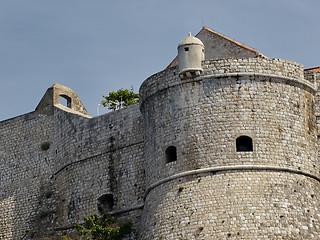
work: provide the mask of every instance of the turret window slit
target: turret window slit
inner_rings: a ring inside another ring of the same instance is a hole
[[[173,162],[177,160],[177,150],[175,146],[169,146],[166,150],[166,163]]]

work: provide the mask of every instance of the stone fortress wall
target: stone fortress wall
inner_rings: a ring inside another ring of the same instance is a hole
[[[72,225],[90,214],[107,211],[122,221],[132,221],[135,230],[132,239],[316,239],[320,234],[319,196],[320,186],[318,146],[319,104],[319,90],[320,72],[310,69],[304,70],[301,64],[279,59],[269,59],[263,55],[213,33],[204,27],[198,35],[205,44],[206,60],[201,62],[202,72],[189,78],[180,78],[176,59],[166,69],[148,78],[140,87],[140,104],[92,118],[87,113],[81,102],[72,90],[57,84],[48,89],[35,111],[0,123],[0,134],[2,141],[0,149],[0,239],[27,239],[60,238],[62,233],[72,232]],[[237,140],[244,138],[252,140],[252,149],[244,151],[239,150]],[[65,107],[59,103],[59,97],[66,98],[68,103]],[[229,58],[215,59],[215,54],[225,54]],[[41,147],[47,141],[51,146],[45,151]],[[211,38],[220,48],[216,50],[211,45]]]
[[[143,157],[143,136],[141,115],[137,105],[94,118],[83,117],[82,115],[71,113],[63,105],[56,105],[53,115],[40,114],[36,112],[29,113],[7,121],[1,122],[1,139],[7,139],[1,143],[1,160],[0,239],[19,239],[24,236],[28,239],[32,237],[40,239],[42,234],[47,235],[53,228],[57,233],[68,232],[75,222],[81,222],[84,217],[99,212],[98,207],[109,212],[122,213],[117,217],[122,217],[136,224],[139,219],[143,202],[144,184]],[[51,147],[47,150],[41,150],[41,143],[49,141]],[[48,197],[49,192],[52,196]]]
[[[0,132],[1,140],[1,160],[0,203],[0,239],[19,239],[32,224],[32,219],[37,212],[39,198],[42,193],[41,190],[43,182],[54,169],[54,159],[40,149],[40,143],[44,141],[50,140],[55,130],[51,127],[53,118],[39,115],[35,113],[30,113],[18,117],[1,122],[1,128]]]
[[[69,226],[89,215],[97,211],[98,198],[102,197],[101,207],[110,212],[125,211],[133,209],[131,221],[136,222],[135,215],[143,203],[144,184],[143,159],[143,150],[142,120],[137,106],[133,106],[120,111],[90,119],[86,119],[72,118],[69,114],[59,111],[58,118],[58,134],[62,142],[66,139],[67,144],[59,145],[61,153],[59,158],[61,162],[59,168],[52,174],[52,180],[58,196],[61,202],[57,211],[57,226]]]

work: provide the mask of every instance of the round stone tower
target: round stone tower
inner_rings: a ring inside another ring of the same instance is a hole
[[[316,148],[315,118],[313,114],[313,102],[316,89],[312,83],[304,79],[302,65],[284,60],[261,58],[248,58],[244,59],[226,59],[202,61],[202,72],[200,76],[193,75],[189,78],[180,78],[182,66],[170,68],[152,76],[143,83],[140,89],[140,107],[144,118],[146,191],[139,239],[146,239],[313,239],[320,235],[320,217],[319,212],[320,202],[319,165]]]

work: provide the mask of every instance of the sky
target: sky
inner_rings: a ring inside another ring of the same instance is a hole
[[[205,26],[243,44],[259,51],[270,58],[280,58],[302,63],[306,68],[320,65],[320,16],[320,0],[146,0],[0,0],[0,121],[33,111],[36,107],[47,89],[55,83],[69,87],[77,94],[91,116],[107,112],[106,108],[98,105],[107,93],[122,88],[133,88],[137,93],[142,82],[150,76],[164,69],[177,54],[177,45],[190,32],[195,35]]]

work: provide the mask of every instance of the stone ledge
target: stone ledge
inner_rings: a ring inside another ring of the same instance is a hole
[[[166,178],[164,178],[152,184],[148,187],[146,189],[144,196],[144,200],[145,200],[149,192],[158,186],[169,181],[182,177],[199,174],[212,172],[214,173],[224,171],[241,171],[252,170],[267,171],[286,172],[303,175],[314,179],[320,182],[320,177],[314,175],[310,173],[296,169],[285,167],[270,166],[264,165],[237,165],[233,166],[230,166],[212,167],[200,169],[193,170],[179,173]]]

